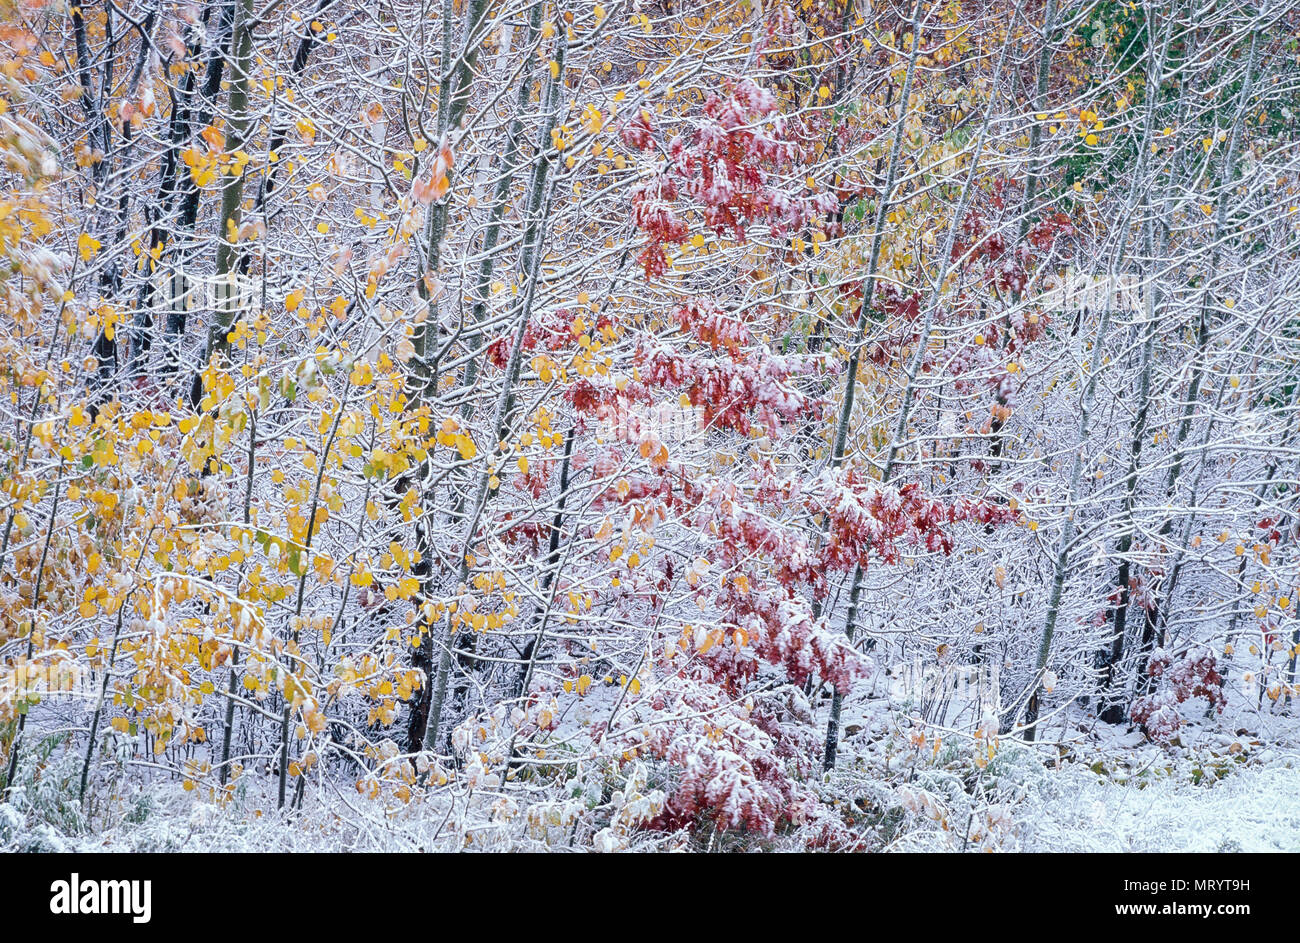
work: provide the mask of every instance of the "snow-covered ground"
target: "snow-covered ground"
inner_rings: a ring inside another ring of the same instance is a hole
[[[1242,769],[1209,786],[1167,777],[1140,788],[1132,784],[1116,784],[1097,777],[1080,776],[1076,771],[1058,774],[1047,798],[1032,816],[1021,816],[1022,850],[1054,852],[1300,852],[1300,769],[1294,764]]]
[[[1078,744],[1073,760],[1045,763],[1046,751],[1009,746],[988,766],[982,801],[968,802],[950,763],[922,763],[890,784],[849,775],[831,785],[850,794],[869,794],[904,812],[893,833],[875,847],[892,851],[1155,852],[1300,852],[1300,751],[1262,743],[1255,738],[1204,734],[1198,746],[1162,747],[1147,743],[1117,749],[1115,742]],[[87,821],[52,777],[26,797],[0,808],[0,849],[88,852],[245,851],[579,850],[599,843],[574,839],[571,828],[537,828],[538,817],[484,793],[476,796],[451,789],[411,804],[385,806],[333,787],[289,817],[275,813],[273,796],[243,796],[240,802],[219,806],[198,791],[167,782],[117,799],[112,810],[92,809]],[[609,846],[652,851],[682,845],[681,840],[647,833]]]
[[[950,702],[941,723],[907,692],[883,682],[857,690],[845,703],[841,761],[834,775],[814,785],[826,806],[842,812],[873,851],[1158,852],[1300,852],[1300,722],[1295,705],[1269,701],[1229,685],[1226,710],[1212,713],[1204,701],[1190,701],[1176,742],[1155,744],[1133,725],[1107,726],[1088,707],[1070,703],[1048,712],[1033,746],[996,733],[996,724],[976,723],[978,698]],[[454,782],[407,800],[365,798],[337,772],[314,779],[299,810],[278,813],[273,778],[247,776],[228,800],[220,803],[206,785],[160,779],[145,787],[128,777],[106,782],[81,805],[75,798],[81,766],[80,751],[55,749],[37,773],[32,765],[19,773],[25,787],[0,809],[0,849],[93,852],[209,851],[654,850],[691,847],[686,837],[633,828],[609,829],[598,811],[613,786],[598,768],[582,766],[545,784],[503,791],[463,770]],[[591,720],[614,709],[599,693],[557,729],[576,744]],[[784,833],[762,842],[736,841],[735,848],[801,848],[807,835]]]

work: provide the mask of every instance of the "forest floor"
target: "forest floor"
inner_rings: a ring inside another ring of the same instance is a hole
[[[882,752],[908,726],[882,697],[857,706],[856,736],[845,743],[844,770],[824,786],[828,796],[870,796],[877,805],[902,811],[872,846],[889,851],[1164,852],[1300,852],[1300,718],[1264,710],[1238,694],[1223,714],[1187,722],[1176,744],[1154,744],[1136,730],[1096,723],[1082,707],[1059,713],[1036,747],[1003,744],[994,760],[974,770],[962,749]],[[203,787],[189,789],[171,781],[123,790],[110,800],[93,798],[84,814],[73,799],[79,757],[54,754],[20,800],[0,806],[0,849],[90,852],[196,851],[261,851],[566,850],[574,846],[571,829],[534,829],[527,811],[490,795],[461,794],[398,805],[362,799],[346,783],[325,781],[292,816],[276,813],[269,778],[250,778],[232,802],[216,803]],[[679,838],[642,833],[624,843],[631,851],[689,847]],[[774,851],[798,846],[779,835],[760,846]]]

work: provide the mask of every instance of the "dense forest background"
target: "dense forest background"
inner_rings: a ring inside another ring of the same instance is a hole
[[[1113,790],[1151,789],[1208,835],[1264,795],[1282,842],[1300,843],[1300,798],[1294,785],[1300,590],[1300,6],[1293,1],[937,0],[377,0],[0,0],[0,847],[244,847],[964,850],[1038,847],[1052,820],[1103,837]]]

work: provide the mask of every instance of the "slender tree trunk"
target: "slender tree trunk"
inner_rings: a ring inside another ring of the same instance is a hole
[[[237,233],[242,215],[244,173],[237,173],[227,178],[223,186],[218,228],[218,248],[216,262],[217,290],[228,292],[214,310],[214,322],[209,331],[204,361],[217,353],[224,353],[228,346],[228,335],[239,311],[241,293],[234,280],[237,275],[236,263],[238,254]],[[253,0],[239,0],[233,32],[228,129],[226,136],[226,149],[231,152],[242,149],[247,140],[251,119],[249,111],[249,90],[252,61],[253,30],[256,24]]]
[[[1118,724],[1123,720],[1124,710],[1121,703],[1107,700],[1117,667],[1123,656],[1128,614],[1131,598],[1129,557],[1136,525],[1133,514],[1150,407],[1150,393],[1153,355],[1157,331],[1156,308],[1156,288],[1154,281],[1146,287],[1146,320],[1138,382],[1137,410],[1131,431],[1128,466],[1126,472],[1122,519],[1122,533],[1116,551],[1120,561],[1117,574],[1118,601],[1112,613],[1112,637],[1109,649],[1104,656],[1099,695],[1102,700],[1100,718],[1107,723]],[[1151,243],[1148,221],[1148,249]]]
[[[906,372],[896,425],[881,475],[881,486],[890,484],[901,451],[908,437],[908,424],[915,401],[915,381],[923,366],[936,309],[940,303],[951,262],[955,241],[970,202],[992,116],[992,109],[986,114],[972,151],[971,161],[961,190],[957,209],[950,222],[944,244],[938,258],[938,270],[925,302],[922,324],[918,332],[917,348]],[[843,692],[834,690],[826,732],[823,762],[824,771],[833,769],[836,761],[843,700]],[[854,637],[864,571],[860,565],[854,569],[845,634],[851,644]],[[1009,40],[1002,47],[992,81],[991,102],[998,98],[1005,63],[1011,45]],[[847,433],[847,413],[841,412],[841,427],[837,430],[838,456],[833,452],[832,463],[837,466],[842,459]],[[921,43],[918,22],[914,20],[914,56]],[[901,102],[908,101],[906,91]]]
[[[199,213],[202,191],[190,175],[181,172],[181,193],[177,212],[176,235],[170,242],[165,264],[161,267],[166,284],[167,315],[163,323],[163,360],[161,371],[164,376],[174,375],[180,367],[180,349],[188,323],[188,310],[184,300],[189,282],[185,270],[198,250],[192,243]],[[235,34],[236,11],[246,11],[251,5],[245,0],[223,0],[214,29],[215,40],[210,47],[197,105],[189,108],[188,135],[191,139],[212,122],[220,93],[227,60],[231,57]],[[217,237],[225,239],[223,230]]]
[[[45,567],[52,538],[56,528],[58,508],[62,492],[63,476],[66,460],[61,458],[54,487],[53,499],[45,537],[34,583],[31,610],[32,616],[27,634],[26,659],[30,663],[34,650],[35,636],[39,628],[40,601]],[[0,802],[5,801],[13,788],[29,710],[24,709],[19,712],[17,726],[10,747],[9,763],[4,785],[4,792],[0,794]]]
[[[412,341],[415,351],[407,390],[414,403],[431,405],[437,394],[438,353],[434,352],[438,327],[437,300],[432,290],[438,272],[449,207],[444,199],[431,207],[425,233],[427,245],[422,277],[417,282],[416,290],[425,306],[423,321],[416,325]],[[460,123],[469,105],[472,79],[488,7],[485,0],[471,0],[465,7],[461,53],[455,64],[452,60],[454,19],[451,0],[445,0],[443,8],[442,78],[438,112],[438,133],[445,140]],[[434,691],[434,626],[422,610],[419,615],[418,642],[412,656],[413,666],[420,671],[424,679],[411,705],[406,738],[408,752],[416,752],[424,747],[431,709],[438,699]],[[421,584],[416,603],[435,595],[434,544],[430,520],[427,513],[417,526],[416,543],[421,558],[412,571]],[[450,182],[453,173],[449,167],[447,173]]]
[[[1211,333],[1211,290],[1221,257],[1220,238],[1227,227],[1228,199],[1242,127],[1253,91],[1257,59],[1259,35],[1257,31],[1252,36],[1245,74],[1237,101],[1236,116],[1229,134],[1227,151],[1221,169],[1218,190],[1220,194],[1211,241],[1213,248],[1199,307],[1195,353],[1195,364],[1174,441],[1174,452],[1164,488],[1167,503],[1172,500],[1187,456],[1186,442],[1197,413],[1197,404],[1208,363],[1208,350]],[[1151,677],[1146,674],[1146,660],[1154,649],[1162,621],[1171,602],[1170,594],[1165,593],[1162,602],[1146,611],[1138,657],[1136,661],[1135,696],[1146,693]],[[1164,544],[1172,532],[1175,517],[1168,515],[1156,534],[1157,544]]]
[[[1054,562],[1048,606],[1033,675],[1023,707],[1025,719],[1024,738],[1031,743],[1036,737],[1043,679],[1047,671],[1053,641],[1060,614],[1061,601],[1077,527],[1075,518],[1081,495],[1082,463],[1091,435],[1090,427],[1097,383],[1105,362],[1105,352],[1112,313],[1108,303],[1100,317],[1088,377],[1081,396],[1079,419],[1071,461],[1071,471],[1065,516]],[[1141,189],[1149,185],[1146,178],[1156,109],[1156,93],[1168,54],[1172,21],[1167,22],[1163,43],[1158,44],[1152,24],[1154,16],[1152,11],[1145,22],[1148,33],[1147,83],[1151,92],[1147,97],[1142,136],[1138,144],[1139,156],[1134,178]],[[1004,720],[1004,727],[1013,724],[1019,711],[1012,711]],[[1139,199],[1147,200],[1144,191]]]

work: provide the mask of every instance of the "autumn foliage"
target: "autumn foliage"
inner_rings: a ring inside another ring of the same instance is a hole
[[[451,828],[462,847],[485,833],[610,850],[645,842],[856,849],[883,846],[890,808],[937,809],[911,792],[887,797],[902,764],[950,764],[974,791],[1005,738],[1023,744],[1110,706],[1160,744],[1227,698],[1232,640],[1251,632],[1252,672],[1281,711],[1295,692],[1295,234],[1294,41],[1234,3],[1182,34],[1175,10],[1096,3],[1093,20],[1053,4],[808,2],[387,4],[226,2],[68,6],[0,1],[0,751],[0,787],[17,803],[63,753],[107,821],[126,784],[178,787],[218,809],[284,810],[344,791],[387,810],[457,809]],[[991,675],[995,702],[884,694],[891,667],[916,662]],[[1122,283],[1127,294],[1081,300],[1075,286]]]

